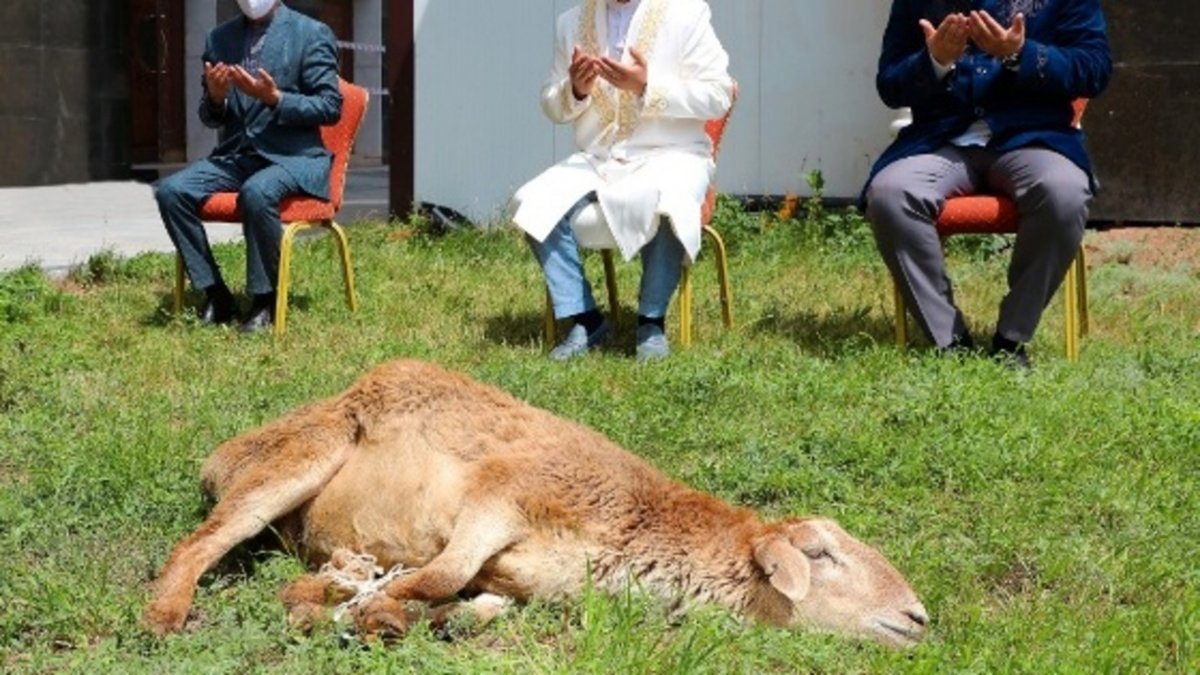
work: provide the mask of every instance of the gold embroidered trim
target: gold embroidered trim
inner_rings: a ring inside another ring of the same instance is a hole
[[[661,113],[666,111],[668,104],[665,93],[665,89],[659,86],[649,87],[645,96],[645,108],[656,113]]]
[[[626,140],[632,136],[640,121],[636,97],[632,92],[618,91],[616,105],[605,87],[598,84],[592,94],[593,102],[601,116],[604,136],[614,133],[613,124],[616,124],[615,132],[617,141]],[[642,0],[649,3],[634,45],[649,62],[665,16],[668,0]],[[585,0],[581,8],[578,32],[583,50],[593,56],[599,56],[603,53],[598,43],[596,25],[597,4],[602,0]],[[665,109],[666,101],[662,98],[660,105]]]

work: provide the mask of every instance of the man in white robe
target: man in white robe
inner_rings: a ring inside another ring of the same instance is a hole
[[[513,198],[513,221],[525,232],[544,271],[556,318],[570,318],[575,323],[564,340],[551,351],[551,358],[562,361],[582,354],[606,339],[611,327],[597,308],[581,262],[579,246],[618,249],[627,261],[642,252],[643,270],[638,309],[637,353],[640,360],[663,358],[669,353],[663,322],[671,298],[680,280],[682,265],[692,263],[700,248],[702,205],[715,168],[704,122],[724,115],[731,105],[733,84],[727,71],[728,57],[711,26],[709,6],[702,0],[586,0],[558,18],[553,69],[541,92],[542,109],[555,124],[573,123],[578,151],[524,185]]]

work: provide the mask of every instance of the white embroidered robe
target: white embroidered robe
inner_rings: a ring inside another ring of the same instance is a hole
[[[647,59],[648,83],[643,97],[619,91],[600,78],[591,96],[581,101],[575,100],[568,71],[573,50],[577,44],[588,54],[603,55],[607,42],[607,1],[587,0],[558,18],[553,69],[541,92],[542,109],[554,123],[573,123],[578,151],[525,184],[512,199],[513,222],[534,238],[542,242],[575,202],[595,190],[602,218],[577,216],[575,231],[581,246],[617,248],[628,261],[656,234],[660,215],[666,215],[691,260],[700,250],[702,205],[715,168],[704,122],[725,115],[731,104],[733,83],[727,71],[728,57],[711,26],[709,6],[702,0],[641,0],[631,22],[622,61],[632,63],[629,49],[636,46]]]

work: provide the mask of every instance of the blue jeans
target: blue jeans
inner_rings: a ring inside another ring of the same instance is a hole
[[[243,232],[246,245],[246,291],[253,296],[274,292],[278,276],[282,230],[278,206],[284,196],[303,192],[298,183],[287,171],[259,155],[252,153],[230,156],[218,156],[201,160],[161,181],[154,192],[164,224],[176,248],[183,259],[194,288],[206,289],[223,282],[199,215],[202,204],[215,192],[238,191],[238,205],[243,217]]]
[[[595,309],[596,305],[590,284],[586,278],[578,246],[570,224],[578,212],[598,199],[593,191],[572,206],[543,242],[527,237],[535,256],[543,270],[556,318],[568,317]],[[639,315],[655,319],[665,317],[671,299],[680,281],[685,250],[665,218],[661,221],[656,236],[641,248],[642,270],[638,308]]]

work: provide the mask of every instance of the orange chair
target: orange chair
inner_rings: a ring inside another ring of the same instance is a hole
[[[284,226],[281,247],[274,326],[274,334],[278,337],[284,333],[286,325],[291,256],[293,239],[298,232],[315,228],[325,228],[331,232],[339,248],[348,306],[352,312],[358,311],[348,242],[343,228],[333,220],[342,202],[351,149],[365,114],[369,99],[368,90],[340,79],[339,86],[343,98],[342,115],[337,123],[320,128],[323,145],[334,155],[330,177],[330,201],[299,195],[285,197],[280,204],[280,219]],[[237,206],[237,192],[223,192],[212,195],[202,206],[199,217],[206,222],[240,223],[242,219]],[[177,254],[174,305],[176,315],[182,312],[185,277],[183,258]]]
[[[1017,234],[1019,215],[1016,204],[1007,197],[985,194],[975,194],[947,199],[936,223],[937,234],[943,241],[950,236],[968,234]],[[1087,302],[1086,261],[1085,248],[1081,245],[1066,275],[1064,282],[1065,338],[1065,352],[1069,361],[1077,361],[1079,352],[1079,338],[1086,335],[1090,329]],[[908,341],[906,305],[903,296],[893,280],[896,342],[903,349]],[[1074,124],[1079,128],[1087,102],[1085,98],[1074,102],[1075,115]]]
[[[732,298],[728,269],[727,250],[724,242],[718,231],[710,225],[716,198],[716,184],[709,185],[701,217],[702,231],[711,241],[716,260],[723,325],[728,329],[733,327]],[[691,267],[685,265],[682,271],[679,290],[680,344],[684,347],[690,346],[692,339],[693,288],[691,277]],[[616,327],[619,305],[615,266],[612,249],[604,248],[601,253],[605,274],[611,323]],[[711,141],[713,161],[717,160],[722,139],[738,97],[738,85],[734,82],[731,106],[724,116],[707,121],[705,129]],[[547,290],[544,317],[544,336],[547,344],[553,344],[556,336],[556,325],[551,298]]]

